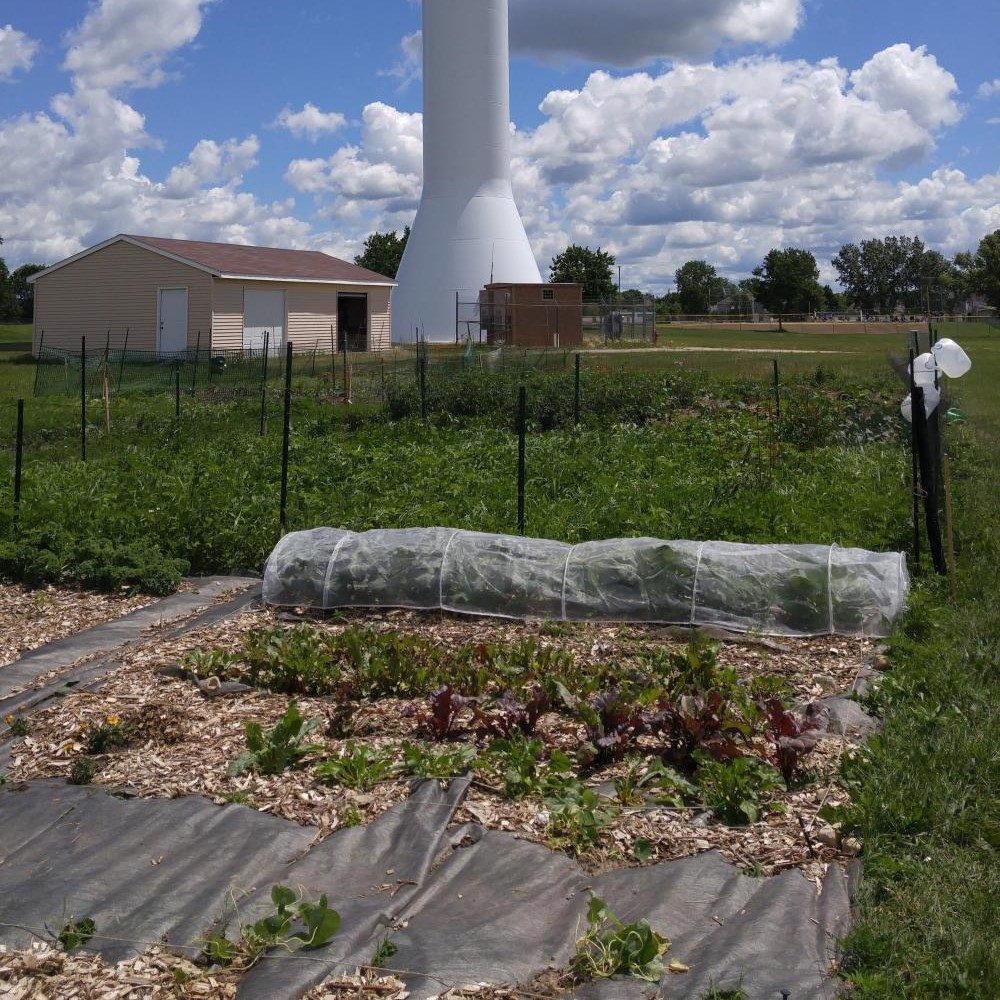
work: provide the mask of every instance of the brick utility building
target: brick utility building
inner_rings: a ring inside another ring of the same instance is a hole
[[[91,346],[154,352],[164,357],[195,349],[218,351],[262,348],[267,333],[269,347],[278,353],[289,339],[297,350],[331,350],[331,331],[338,350],[345,346],[352,351],[376,351],[390,348],[392,279],[320,252],[129,235],[118,235],[31,276],[35,291],[33,353],[38,354],[44,334],[44,347],[79,352],[82,335]]]
[[[582,286],[577,283],[490,283],[480,291],[480,325],[485,334],[487,343],[521,347],[558,348],[582,345]]]

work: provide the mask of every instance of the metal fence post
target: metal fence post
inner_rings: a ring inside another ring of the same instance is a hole
[[[575,379],[574,402],[574,426],[578,426],[580,419],[580,388],[581,354],[575,353]]]
[[[266,390],[269,344],[269,331],[265,331],[263,353],[261,383],[260,435],[260,437],[264,437],[266,426],[265,422],[266,416]]]
[[[194,393],[196,386],[197,373],[200,354],[200,343],[201,333],[199,329],[197,334],[195,354],[192,377],[191,392]]]
[[[293,343],[289,341],[286,346],[286,363],[285,374],[283,436],[279,515],[281,534],[287,530],[287,491],[290,426]]]
[[[86,337],[82,335],[81,340],[81,455],[82,461],[86,461],[87,441],[86,425],[87,421],[86,412]]]
[[[181,410],[180,368],[181,366],[177,365],[175,367],[175,417],[179,422]]]
[[[21,489],[24,421],[24,399],[17,399],[17,419],[16,432],[15,455],[14,500],[14,515],[16,521],[20,513]]]
[[[44,328],[40,332],[38,352],[36,361],[32,393],[33,397],[38,395],[39,372],[42,361],[42,356],[44,341]]]
[[[525,515],[526,447],[526,388],[523,384],[519,389],[517,426],[518,430],[518,474],[517,497],[517,526],[518,534],[523,536],[525,532]]]
[[[126,327],[126,329],[119,366],[118,379],[116,385],[116,394],[120,392],[121,382],[122,380],[130,329],[130,327]]]
[[[419,363],[419,376],[421,407],[421,414],[422,420],[426,421],[427,415],[427,397],[426,374],[427,361],[426,354],[421,353]]]
[[[919,460],[920,474],[929,546],[935,571],[942,575],[946,574],[947,568],[944,557],[941,534],[935,473],[926,413],[924,403],[924,389],[916,385],[911,396],[911,417]]]
[[[909,363],[910,383],[909,387],[911,404],[911,479],[912,513],[913,545],[915,566],[918,571],[921,565],[920,552],[919,495],[920,491],[919,484],[917,437],[914,415],[916,404],[914,396],[915,389],[914,368],[915,355],[912,347],[909,351]]]
[[[779,363],[776,357],[773,361],[773,377],[774,393],[776,409],[776,419],[780,422],[781,416],[780,382],[779,367]]]

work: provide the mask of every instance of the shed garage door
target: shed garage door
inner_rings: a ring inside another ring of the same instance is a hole
[[[285,293],[281,290],[244,289],[243,349],[263,350],[266,334],[270,353],[281,353],[285,338]]]

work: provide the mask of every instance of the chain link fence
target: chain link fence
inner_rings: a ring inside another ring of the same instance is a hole
[[[609,343],[618,341],[655,342],[655,300],[651,295],[632,303],[615,303],[598,300],[568,303],[556,299],[533,302],[511,297],[501,291],[489,299],[456,299],[456,344],[473,343],[481,346],[556,349],[579,347],[584,341]]]

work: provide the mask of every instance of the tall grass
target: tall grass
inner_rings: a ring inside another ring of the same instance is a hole
[[[997,934],[997,901],[1000,896],[1000,812],[997,794],[1000,783],[997,665],[1000,661],[1000,538],[998,530],[1000,411],[995,385],[1000,369],[1000,339],[972,346],[973,372],[951,388],[968,421],[951,434],[958,541],[958,601],[953,603],[944,581],[936,578],[919,580],[912,608],[889,650],[894,667],[875,700],[885,713],[884,728],[848,770],[867,863],[860,893],[861,920],[848,942],[848,976],[862,1000],[940,1000],[979,1000],[1000,995],[1000,947]]]

